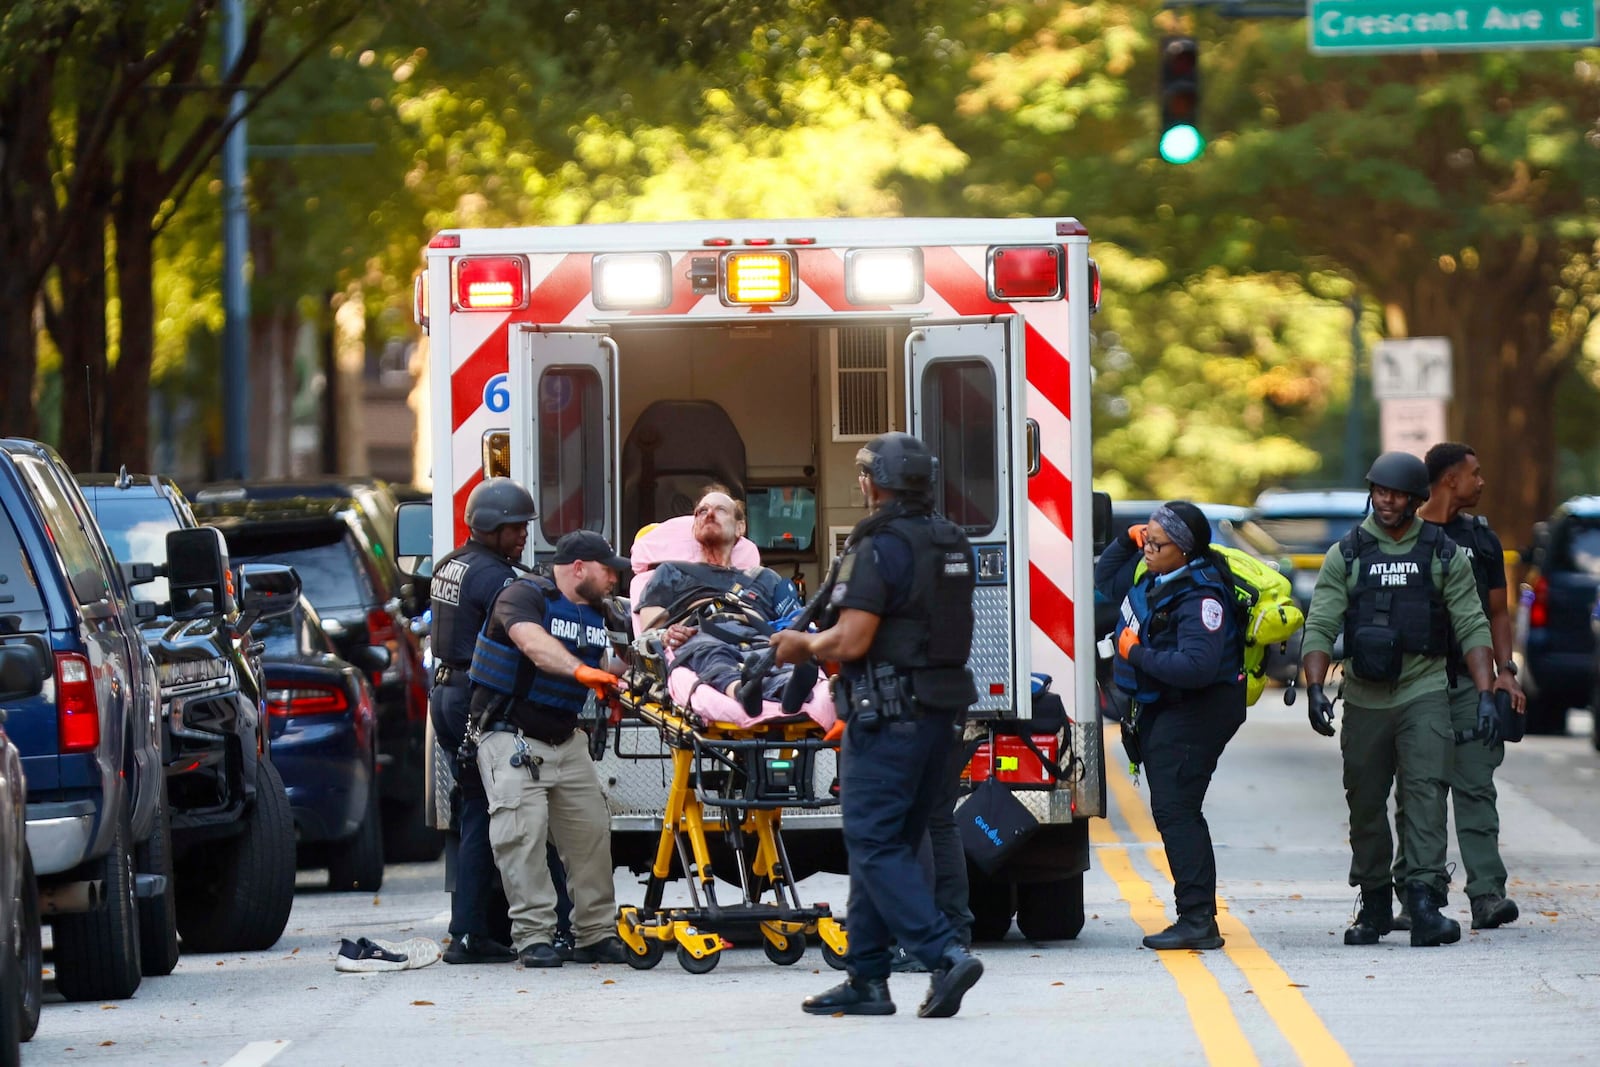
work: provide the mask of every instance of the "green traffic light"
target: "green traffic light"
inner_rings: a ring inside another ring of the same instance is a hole
[[[1205,140],[1194,126],[1187,124],[1177,124],[1163,131],[1159,145],[1159,153],[1164,161],[1174,164],[1187,164],[1202,156],[1205,146]]]

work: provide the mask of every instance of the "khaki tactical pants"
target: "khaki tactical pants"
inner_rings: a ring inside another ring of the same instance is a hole
[[[556,927],[556,896],[546,857],[547,834],[553,840],[567,869],[568,889],[573,901],[573,931],[578,946],[589,946],[616,934],[616,911],[610,843],[609,813],[583,731],[577,731],[559,747],[507,732],[485,733],[478,747],[478,764],[489,803],[491,844],[509,902],[513,944],[519,951],[533,944],[552,942]],[[537,780],[526,767],[512,767],[509,762],[521,741],[530,757],[539,759]]]
[[[1505,896],[1507,872],[1498,847],[1499,822],[1494,774],[1505,758],[1505,743],[1499,742],[1487,748],[1477,739],[1455,745],[1449,783],[1455,818],[1457,840],[1466,876],[1466,893],[1470,899],[1485,895]],[[1466,734],[1476,730],[1478,691],[1470,679],[1460,679],[1449,695],[1453,731]],[[1394,868],[1397,884],[1403,884],[1408,875],[1406,842],[1402,834],[1396,853]],[[1397,809],[1397,823],[1404,810],[1401,804]]]
[[[1448,694],[1442,687],[1395,708],[1378,709],[1347,705],[1340,740],[1344,763],[1344,783],[1349,813],[1352,856],[1349,884],[1367,890],[1378,890],[1392,883],[1394,852],[1387,803],[1392,783],[1398,782],[1401,814],[1399,830],[1409,866],[1406,878],[1423,882],[1441,894],[1449,888],[1445,868],[1447,846],[1446,795],[1454,746]]]

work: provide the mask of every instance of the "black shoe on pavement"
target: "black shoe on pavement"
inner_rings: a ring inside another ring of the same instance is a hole
[[[1432,947],[1459,942],[1461,935],[1460,926],[1457,921],[1441,914],[1440,909],[1447,900],[1445,893],[1436,893],[1425,883],[1418,881],[1407,882],[1406,897],[1412,919],[1410,939],[1412,947]]]
[[[587,946],[577,946],[572,957],[574,963],[587,964],[595,963],[604,964],[619,964],[627,962],[630,952],[618,937],[613,935]]]
[[[518,956],[521,966],[525,968],[560,968],[564,962],[553,945],[546,942],[536,942],[522,949]]]
[[[1496,894],[1485,894],[1471,899],[1471,929],[1493,929],[1516,920],[1520,914],[1519,908],[1514,901]]]
[[[1393,892],[1389,885],[1374,889],[1362,889],[1356,918],[1344,934],[1344,943],[1348,946],[1366,946],[1376,944],[1383,935],[1392,932],[1396,925],[1392,916]]]
[[[1177,921],[1159,933],[1145,936],[1142,943],[1145,947],[1156,950],[1199,949],[1215,949],[1223,947],[1224,942],[1213,915],[1197,912],[1179,916]]]
[[[559,932],[554,936],[553,947],[564,962],[573,962],[575,958],[575,943],[573,937],[570,933],[564,934]]]
[[[958,944],[953,944],[945,950],[940,965],[933,973],[928,992],[918,1010],[919,1018],[951,1018],[958,1013],[964,995],[982,977],[983,963]]]
[[[890,996],[887,979],[865,979],[850,977],[843,983],[824,992],[807,998],[802,1003],[802,1011],[816,1015],[893,1015],[897,1009]]]
[[[508,963],[515,961],[518,957],[516,952],[508,946],[488,938],[467,934],[452,940],[451,944],[445,951],[442,958],[446,964],[475,964]]]

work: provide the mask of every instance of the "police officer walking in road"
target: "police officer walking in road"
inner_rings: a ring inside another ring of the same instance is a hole
[[[830,627],[815,635],[785,629],[771,638],[779,663],[832,660],[841,662],[839,707],[849,711],[840,757],[842,821],[850,871],[848,980],[803,1002],[803,1010],[812,1014],[888,1015],[896,1011],[887,986],[895,941],[932,972],[931,986],[917,1013],[923,1017],[953,1017],[984,967],[967,951],[939,909],[916,854],[948,776],[953,719],[977,700],[975,685],[966,666],[972,644],[974,572],[971,546],[960,528],[932,509],[937,462],[923,443],[906,433],[885,433],[857,453],[859,483],[871,513],[851,532],[835,584],[827,593],[835,617]]]
[[[529,492],[510,478],[496,477],[481,482],[468,496],[464,517],[470,532],[469,541],[436,561],[431,582],[432,612],[431,642],[436,664],[429,711],[439,744],[454,757],[460,753],[467,731],[469,703],[468,670],[478,635],[493,599],[517,577],[512,563],[522,555],[536,507]],[[516,958],[512,949],[500,940],[507,936],[489,836],[488,804],[474,759],[456,761],[456,780],[461,790],[457,810],[460,831],[449,929],[452,941],[443,958],[451,964],[510,962]]]
[[[554,944],[557,898],[546,859],[548,841],[553,839],[566,865],[577,945],[571,958],[578,963],[622,963],[628,954],[617,935],[608,807],[579,720],[588,689],[609,694],[619,679],[597,667],[611,642],[601,604],[630,566],[598,532],[576,531],[560,538],[551,561],[553,581],[538,575],[520,579],[501,590],[477,639],[470,667],[472,724],[477,740],[477,762],[488,797],[490,842],[509,899],[513,938],[523,967],[560,967],[564,961]]]
[[[1320,735],[1335,735],[1333,705],[1325,690],[1334,639],[1344,631],[1346,712],[1340,739],[1352,853],[1350,884],[1361,889],[1361,909],[1344,936],[1346,945],[1371,945],[1393,928],[1393,847],[1386,802],[1396,775],[1404,814],[1399,830],[1410,865],[1403,890],[1412,918],[1411,945],[1432,946],[1459,941],[1460,925],[1439,912],[1447,900],[1446,796],[1454,747],[1447,673],[1451,633],[1463,654],[1477,694],[1475,722],[1487,745],[1495,741],[1494,667],[1489,630],[1467,562],[1441,528],[1417,518],[1417,508],[1430,497],[1429,471],[1421,459],[1402,451],[1381,454],[1367,473],[1372,514],[1328,550],[1318,577],[1306,622],[1303,652],[1310,724]]]
[[[1454,804],[1457,839],[1465,871],[1472,929],[1495,928],[1515,920],[1520,912],[1515,902],[1506,897],[1507,872],[1498,847],[1499,823],[1494,773],[1505,757],[1505,741],[1481,742],[1477,735],[1477,693],[1468,680],[1465,664],[1456,652],[1449,689],[1452,724],[1457,742],[1449,785]],[[1431,497],[1418,511],[1418,517],[1439,525],[1469,560],[1482,607],[1488,620],[1496,668],[1495,691],[1504,694],[1514,716],[1524,714],[1525,700],[1511,656],[1512,624],[1506,598],[1503,544],[1482,515],[1468,514],[1464,509],[1477,507],[1485,483],[1475,450],[1463,443],[1438,443],[1424,457],[1431,483]],[[1402,834],[1395,858],[1396,884],[1402,884],[1406,875],[1406,843]],[[1403,907],[1395,927],[1409,930],[1410,914]]]

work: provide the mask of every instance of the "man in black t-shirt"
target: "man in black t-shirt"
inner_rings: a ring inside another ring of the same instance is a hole
[[[1499,823],[1494,773],[1505,757],[1504,741],[1481,742],[1476,735],[1476,691],[1463,665],[1457,662],[1450,694],[1452,725],[1457,738],[1448,789],[1454,805],[1457,838],[1467,878],[1465,889],[1471,903],[1472,929],[1494,928],[1517,919],[1520,910],[1506,895],[1507,872],[1498,847]],[[1431,485],[1430,498],[1418,509],[1418,517],[1438,524],[1467,557],[1490,628],[1496,669],[1495,691],[1508,694],[1514,715],[1525,714],[1525,698],[1511,657],[1512,623],[1506,597],[1504,554],[1501,541],[1482,516],[1467,513],[1465,509],[1477,507],[1485,484],[1479,461],[1470,445],[1440,442],[1431,448],[1425,458]],[[1407,842],[1399,836],[1393,865],[1399,885],[1407,875]],[[1409,929],[1411,916],[1403,907],[1396,928]]]

